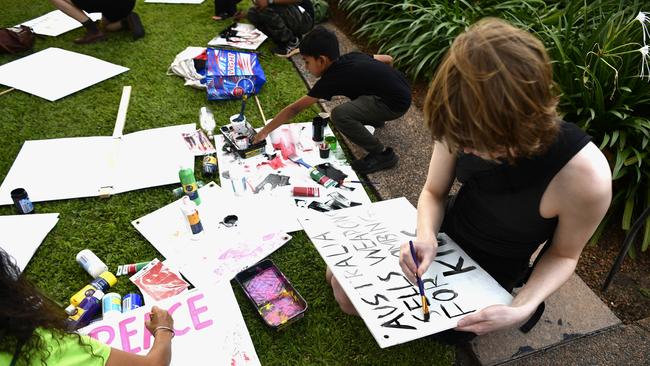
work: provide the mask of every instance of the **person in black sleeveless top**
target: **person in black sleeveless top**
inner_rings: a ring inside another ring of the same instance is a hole
[[[492,18],[482,20],[457,37],[436,72],[425,101],[425,121],[435,143],[427,178],[418,202],[416,253],[421,265],[416,268],[407,243],[401,245],[400,264],[406,276],[415,284],[415,272],[422,276],[435,258],[438,244],[436,238],[437,232],[445,232],[509,292],[527,275],[531,255],[545,242],[547,248],[540,257],[525,285],[515,296],[511,305],[494,305],[462,318],[455,331],[482,334],[504,328],[519,326],[530,318],[547,297],[563,285],[574,271],[581,252],[607,211],[611,198],[611,173],[607,160],[586,134],[572,123],[562,121],[556,112],[557,98],[552,92],[552,68],[544,46],[536,37],[501,20]],[[452,204],[447,205],[447,196],[455,177],[463,184]],[[337,300],[345,312],[355,313],[351,302],[339,293]],[[341,286],[332,278],[335,295]]]

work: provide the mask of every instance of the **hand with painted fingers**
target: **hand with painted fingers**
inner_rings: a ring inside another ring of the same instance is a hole
[[[438,244],[436,239],[434,238],[429,240],[415,240],[413,243],[419,264],[417,268],[412,256],[409,243],[407,242],[402,244],[400,248],[400,258],[399,260],[402,270],[411,283],[416,284],[416,274],[421,277],[425,273],[436,256]]]
[[[492,305],[476,313],[468,315],[459,321],[455,330],[459,331],[470,332],[481,335],[498,330],[512,327],[519,326],[528,320],[532,315],[536,308],[529,309],[524,306]]]

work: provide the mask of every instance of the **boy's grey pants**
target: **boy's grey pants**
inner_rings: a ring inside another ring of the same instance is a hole
[[[376,154],[384,151],[384,145],[372,134],[363,125],[370,125],[376,127],[382,127],[386,121],[393,120],[398,118],[405,114],[406,111],[398,113],[391,110],[379,97],[370,95],[371,96],[361,96],[355,99],[340,105],[334,108],[331,113],[330,118],[335,127],[350,140],[370,153]]]

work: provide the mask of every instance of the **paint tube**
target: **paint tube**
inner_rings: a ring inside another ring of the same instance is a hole
[[[116,272],[116,276],[132,275],[136,273],[146,266],[146,265],[150,263],[151,262],[140,262],[138,263],[119,265],[117,270]]]
[[[293,186],[292,191],[293,196],[304,197],[319,197],[320,195],[319,188],[317,187],[294,187]]]
[[[316,168],[312,168],[309,174],[312,179],[313,180],[317,182],[326,188],[336,186],[337,183],[333,180],[328,177],[317,169]]]

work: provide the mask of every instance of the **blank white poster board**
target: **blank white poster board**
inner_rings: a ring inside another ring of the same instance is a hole
[[[289,215],[273,213],[284,202],[268,197],[259,197],[252,199],[234,197],[222,191],[213,181],[212,182],[198,190],[201,203],[198,207],[199,216],[204,230],[198,237],[193,237],[181,209],[180,199],[132,222],[133,226],[159,251],[167,258],[172,258],[182,274],[196,286],[206,288],[222,281],[228,281],[241,271],[256,263],[272,253],[290,240],[291,236],[286,233],[287,222],[292,226],[299,225],[296,216],[291,214],[291,207],[286,208]],[[238,219],[236,226],[227,227],[224,223],[224,218],[229,215],[236,215]]]
[[[20,24],[30,27],[36,34],[55,37],[82,26],[82,24],[59,10],[55,10],[36,18]],[[89,13],[91,14],[86,14],[91,20],[96,21],[100,20],[102,17],[102,13]]]
[[[371,202],[363,186],[357,183],[344,183],[355,190],[350,191],[334,187],[326,188],[314,181],[309,175],[309,170],[303,166],[282,158],[280,151],[276,151],[278,158],[282,160],[283,166],[275,169],[268,163],[268,159],[264,155],[259,155],[246,159],[242,159],[234,154],[223,151],[225,140],[222,134],[214,136],[222,188],[231,194],[235,194],[235,183],[230,177],[245,177],[245,191],[240,196],[260,196],[261,193],[254,193],[252,187],[258,187],[269,174],[276,174],[290,177],[289,185],[276,187],[269,191],[262,189],[262,193],[281,198],[294,205],[298,205],[297,200],[302,201],[301,215],[314,211],[303,206],[314,201],[324,203],[331,199],[328,195],[335,192],[342,195],[351,201],[361,204],[366,204]],[[314,166],[323,163],[329,163],[347,175],[346,180],[359,181],[358,177],[344,157],[340,161],[332,151],[327,159],[320,158],[318,147],[312,140],[312,123],[308,122],[287,124],[286,126],[290,129],[296,143],[296,152],[307,164]],[[319,188],[320,197],[301,197],[292,195],[292,187],[310,187]],[[325,136],[332,135],[331,131],[328,126],[325,130]],[[267,141],[267,148],[271,149],[270,137]]]
[[[47,235],[58,222],[59,213],[50,213],[48,214],[32,214],[20,215],[0,216],[0,247],[15,259],[17,264],[22,272],[34,254]]]
[[[27,141],[23,145],[0,188],[0,204],[11,204],[10,191],[16,188],[25,188],[32,202],[99,196],[101,193],[113,194],[179,182],[178,171],[180,166],[193,166],[193,156],[186,147],[181,133],[195,130],[195,123],[140,131],[125,135],[120,138],[107,137],[83,137]]]
[[[48,48],[41,51],[0,66],[0,84],[6,85],[51,101],[57,100],[129,70],[128,68],[110,63],[90,56],[57,48]]]
[[[175,336],[172,342],[172,355],[171,366],[208,364],[218,366],[256,366],[260,364],[230,284],[226,282],[209,290],[194,290],[127,312],[115,317],[95,322],[78,331],[82,334],[86,334],[112,347],[128,352],[143,355],[147,354],[153,345],[154,339],[144,325],[153,304],[169,311],[174,319]]]
[[[493,304],[509,304],[513,298],[505,290],[444,233],[439,236],[438,256],[423,277],[425,294],[430,305],[430,321],[424,320],[420,295],[417,284],[411,284],[404,275],[399,264],[400,245],[414,238],[416,223],[416,210],[404,197],[367,205],[318,214],[301,220],[302,225],[316,248],[343,288],[381,348],[400,344],[455,327],[458,321],[468,314],[473,313]]]

